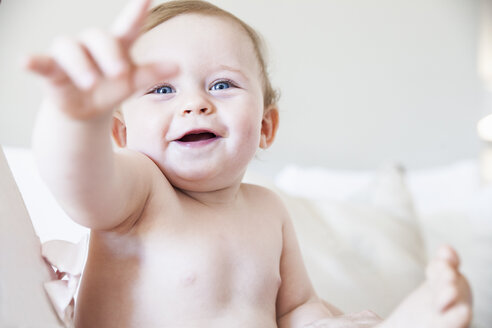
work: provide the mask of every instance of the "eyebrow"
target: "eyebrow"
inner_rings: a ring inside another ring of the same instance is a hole
[[[242,70],[236,68],[223,64],[222,64],[218,66],[219,71],[220,70],[226,70],[234,72],[239,74],[247,80],[249,80],[246,75],[242,72]]]

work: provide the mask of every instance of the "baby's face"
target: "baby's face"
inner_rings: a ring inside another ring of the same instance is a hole
[[[236,23],[226,18],[193,14],[186,14],[174,18],[145,33],[135,44],[132,55],[138,64],[157,62],[176,64],[179,69],[178,73],[169,79],[140,92],[123,104],[122,108],[127,134],[127,147],[144,153],[154,161],[174,186],[185,190],[204,191],[220,189],[240,180],[248,163],[253,157],[260,143],[261,125],[264,109],[263,104],[262,81],[259,64],[255,54],[252,42],[244,30]]]

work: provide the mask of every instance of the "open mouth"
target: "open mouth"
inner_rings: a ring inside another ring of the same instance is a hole
[[[214,133],[208,132],[203,132],[199,133],[191,133],[186,135],[179,139],[178,140],[178,141],[185,142],[195,142],[213,139],[217,137]]]

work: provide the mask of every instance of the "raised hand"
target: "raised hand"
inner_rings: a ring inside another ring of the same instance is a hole
[[[98,29],[88,29],[81,33],[78,39],[59,37],[54,41],[50,55],[34,55],[27,58],[24,66],[29,70],[43,77],[48,87],[48,101],[50,106],[54,106],[66,114],[71,118],[79,120],[91,120],[106,116],[111,116],[113,110],[124,100],[130,96],[137,90],[174,74],[177,70],[175,66],[155,63],[142,66],[135,65],[130,57],[130,48],[139,35],[148,11],[150,0],[131,0],[117,18],[110,31],[106,31]]]

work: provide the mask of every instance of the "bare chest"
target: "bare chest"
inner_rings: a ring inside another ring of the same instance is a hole
[[[139,317],[154,322],[175,323],[184,318],[201,320],[205,317],[218,318],[235,313],[246,313],[251,312],[250,316],[274,318],[276,297],[280,281],[279,265],[282,245],[282,230],[280,221],[268,214],[257,211],[246,210],[242,211],[207,212],[194,211],[163,217],[160,213],[150,211],[131,234],[106,240],[94,240],[92,252],[100,254],[92,256],[86,268],[86,289],[91,285],[99,285],[99,293],[106,296],[90,301],[94,305],[99,302],[104,307],[114,303],[114,297],[122,299],[131,312],[134,319]]]
[[[160,226],[157,218],[154,228],[142,230],[143,238],[142,246],[141,276],[147,281],[159,282],[163,290],[179,293],[184,297],[194,298],[198,295],[215,300],[218,304],[231,302],[236,299],[246,302],[257,302],[267,294],[275,295],[280,281],[279,266],[282,243],[281,225],[274,218],[250,211],[223,213],[187,213],[186,217],[182,217]]]

